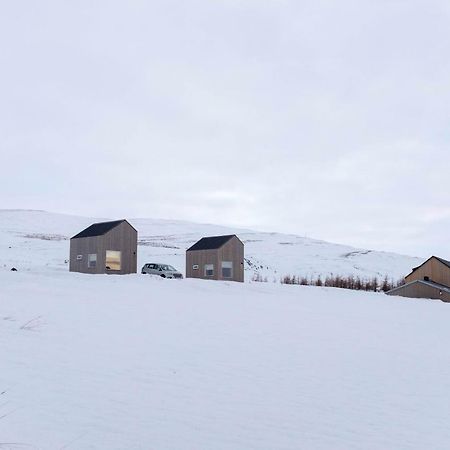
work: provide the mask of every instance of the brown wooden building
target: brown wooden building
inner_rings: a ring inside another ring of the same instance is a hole
[[[388,295],[395,295],[414,298],[424,298],[439,299],[446,302],[450,302],[450,261],[445,260],[436,256],[432,256],[421,265],[413,269],[411,273],[405,277],[405,284],[387,292]]]
[[[244,281],[244,245],[240,239],[235,235],[219,236],[205,237],[201,239],[186,251],[186,278],[197,278],[219,280],[228,280],[242,282]]]
[[[125,220],[118,220],[116,221],[95,223],[71,238],[70,241],[70,260],[69,271],[74,272],[97,274],[109,273],[107,274],[128,274],[137,272],[137,230]]]

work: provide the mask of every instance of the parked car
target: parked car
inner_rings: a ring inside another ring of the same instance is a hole
[[[142,268],[141,273],[144,274],[158,275],[164,278],[171,278],[178,279],[183,278],[183,275],[172,266],[167,264],[153,263],[146,263]]]

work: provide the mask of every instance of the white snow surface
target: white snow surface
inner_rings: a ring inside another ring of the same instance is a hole
[[[69,273],[64,262],[69,247],[66,238],[93,222],[89,219],[22,211],[2,211],[0,233],[0,449],[79,450],[150,450],[280,450],[425,449],[442,450],[450,448],[450,429],[447,422],[450,402],[450,326],[450,305],[434,300],[419,300],[337,289],[250,282],[240,283],[197,280],[167,280],[145,275],[110,276]],[[166,247],[147,245],[139,247],[141,262],[150,257],[181,264],[183,249],[204,232],[221,228],[183,223],[142,220],[133,222],[150,243],[169,243]],[[273,255],[274,266],[290,246],[277,244],[281,235],[257,234],[267,240],[267,255]],[[321,243],[316,246],[323,249],[332,244]],[[264,248],[255,244],[251,251]],[[14,264],[19,272],[8,270]]]
[[[412,267],[419,265],[423,259],[386,252],[366,250],[299,236],[276,233],[267,233],[212,225],[157,219],[130,219],[129,221],[138,231],[139,246],[138,251],[138,269],[146,262],[165,262],[173,265],[184,273],[185,269],[185,250],[203,236],[226,234],[236,234],[245,243],[246,271],[246,279],[251,279],[257,273],[271,281],[279,281],[283,275],[313,276],[333,274],[346,276],[351,274],[365,278],[376,276],[381,278],[387,275],[395,281],[411,271]],[[67,271],[70,237],[95,222],[115,219],[78,217],[41,211],[9,210],[0,210],[0,264],[7,269],[9,262],[23,270],[37,270],[41,268],[55,268]]]
[[[196,280],[165,280],[145,275],[113,276],[93,276],[63,272],[0,272],[0,342],[1,354],[0,387],[0,443],[17,443],[0,448],[63,449],[209,449],[213,450],[378,449],[449,449],[450,437],[448,418],[450,399],[449,305],[439,301],[406,299],[337,289],[282,285],[273,283],[239,283]]]

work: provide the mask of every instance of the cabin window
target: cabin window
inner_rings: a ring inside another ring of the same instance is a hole
[[[213,276],[214,274],[214,265],[212,264],[205,264],[204,268],[205,270],[205,276]]]
[[[121,253],[122,252],[118,251],[107,250],[106,253],[106,269],[114,271],[118,271],[121,270]]]
[[[197,264],[195,264],[192,266],[193,270],[198,270],[199,269],[199,265]]]
[[[232,275],[233,269],[233,265],[231,261],[222,261],[222,277],[225,278],[232,278],[233,274]]]
[[[97,259],[97,254],[88,254],[88,268],[94,268],[96,267]]]
[[[76,259],[78,260],[82,260],[82,255],[77,255]]]

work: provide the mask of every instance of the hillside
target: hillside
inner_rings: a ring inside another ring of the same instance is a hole
[[[282,275],[291,274],[309,276],[333,274],[347,275],[352,274],[363,277],[383,276],[387,275],[396,280],[418,265],[423,259],[391,253],[360,249],[299,236],[276,233],[268,233],[204,224],[199,224],[177,221],[146,219],[129,219],[139,231],[138,268],[146,262],[168,262],[184,272],[185,260],[185,249],[204,235],[236,234],[245,242],[246,264],[246,278],[251,279],[256,272],[268,277],[268,281],[279,280]],[[69,238],[93,222],[110,219],[80,217],[37,211],[13,210],[0,210],[0,265],[9,269],[11,264],[22,270],[40,270],[51,269],[66,270],[69,251]]]

